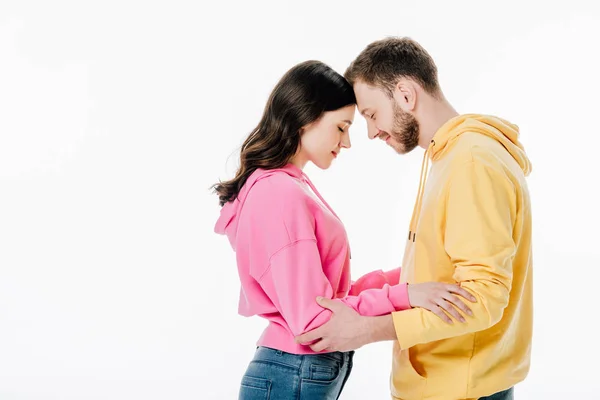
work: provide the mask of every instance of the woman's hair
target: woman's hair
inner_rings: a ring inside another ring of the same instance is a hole
[[[241,189],[251,174],[257,169],[276,169],[285,166],[296,153],[300,145],[301,128],[318,120],[325,112],[337,110],[346,106],[356,104],[356,101],[352,86],[339,74],[322,62],[312,60],[298,64],[285,73],[271,93],[265,107],[261,120],[242,144],[240,156],[240,166],[234,178],[214,185],[213,189],[218,194],[221,206],[236,199]]]

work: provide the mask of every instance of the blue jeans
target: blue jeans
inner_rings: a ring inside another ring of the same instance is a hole
[[[354,352],[340,353],[339,352],[313,355],[297,355],[259,346],[242,379],[239,395],[239,400],[330,400],[337,400],[351,372]]]
[[[497,393],[490,396],[480,398],[479,400],[513,400],[514,398],[514,388],[510,388],[510,389],[500,392]]]

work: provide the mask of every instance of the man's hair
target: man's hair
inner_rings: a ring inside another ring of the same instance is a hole
[[[409,78],[421,85],[426,92],[435,97],[441,96],[441,90],[439,86],[437,68],[431,56],[420,44],[408,37],[389,37],[369,44],[348,67],[345,73],[345,77],[353,86],[358,80],[372,86],[382,88],[391,98],[395,86],[401,78]]]

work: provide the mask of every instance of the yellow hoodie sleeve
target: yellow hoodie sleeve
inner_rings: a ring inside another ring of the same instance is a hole
[[[516,247],[513,237],[513,227],[515,226],[517,197],[516,188],[502,169],[485,160],[473,159],[458,167],[452,175],[445,197],[445,227],[440,227],[444,242],[444,248],[455,268],[453,278],[457,283],[477,297],[477,303],[468,303],[474,313],[472,317],[466,316],[467,323],[448,324],[426,309],[418,308],[393,313],[393,318],[398,340],[401,348],[406,349],[415,345],[444,339],[484,330],[498,323],[508,302],[513,273],[512,266]],[[429,266],[416,264],[415,268],[428,268]]]

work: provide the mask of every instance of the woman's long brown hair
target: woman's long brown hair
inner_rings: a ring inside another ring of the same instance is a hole
[[[322,62],[311,60],[299,64],[290,69],[279,81],[270,95],[260,121],[243,143],[240,154],[240,166],[234,178],[214,185],[213,189],[218,195],[221,206],[236,199],[243,186],[251,174],[259,168],[266,169],[276,169],[285,166],[296,153],[300,145],[301,128],[316,121],[326,112],[339,109],[357,103],[352,86],[339,74]]]

